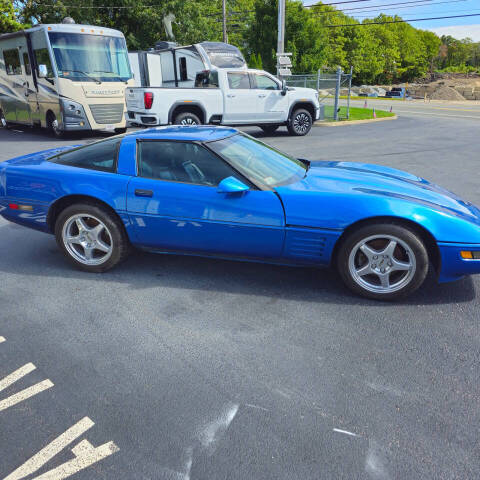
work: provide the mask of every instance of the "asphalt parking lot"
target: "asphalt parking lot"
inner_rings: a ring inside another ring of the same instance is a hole
[[[75,474],[74,479],[177,480],[249,479],[472,479],[480,477],[478,430],[480,418],[479,358],[480,278],[468,278],[452,284],[437,285],[433,278],[409,299],[396,305],[365,300],[350,295],[333,272],[175,256],[162,256],[138,252],[114,271],[98,276],[73,270],[59,254],[53,237],[0,221],[0,479],[58,479]],[[431,115],[414,112],[419,106],[401,113],[399,120],[335,128],[314,128],[307,138],[291,138],[284,131],[267,138],[255,128],[247,131],[291,154],[315,160],[345,160],[389,165],[428,178],[480,205],[478,164],[480,108],[468,113],[437,109]],[[0,130],[0,160],[58,145],[84,143],[100,136],[55,140],[39,130]],[[440,108],[468,108],[453,105]]]

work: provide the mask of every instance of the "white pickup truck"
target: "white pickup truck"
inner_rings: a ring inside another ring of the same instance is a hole
[[[196,72],[193,88],[175,87],[126,87],[127,119],[132,125],[151,126],[173,124],[191,125],[204,124],[243,125],[257,125],[267,133],[273,133],[279,126],[286,126],[291,135],[302,136],[309,132],[314,121],[319,119],[320,107],[317,91],[313,89],[288,87],[278,79],[265,71],[242,68],[221,68]]]

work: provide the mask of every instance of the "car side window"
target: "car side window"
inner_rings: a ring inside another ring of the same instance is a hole
[[[230,89],[251,89],[249,75],[247,72],[243,73],[244,72],[230,72],[227,74],[229,86]]]
[[[22,72],[19,53],[17,49],[13,49],[9,50],[5,50],[3,53],[4,60],[6,72],[9,75],[21,75]]]
[[[272,79],[266,75],[259,74],[255,74],[256,88],[256,89],[267,90],[279,90],[280,88],[277,82],[276,82]]]
[[[90,169],[108,172],[115,172],[117,167],[117,160],[119,147],[122,139],[117,137],[116,138],[104,140],[69,151],[62,153],[57,156],[50,159],[51,162],[74,167]]]
[[[155,141],[144,141],[139,143],[138,152],[138,170],[139,176],[153,179],[211,186],[216,186],[224,179],[230,176],[239,176],[236,172],[221,159],[204,147],[195,143],[187,142]]]

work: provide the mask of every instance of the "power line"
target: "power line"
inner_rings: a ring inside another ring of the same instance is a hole
[[[350,13],[345,14],[347,15],[357,15],[357,13],[361,13],[379,11],[383,11],[383,7],[387,7],[391,5],[402,5],[406,3],[418,3],[414,1],[415,2],[403,2],[390,4],[386,4],[381,6],[379,5],[368,7],[361,7],[353,9],[337,10],[317,12],[312,12],[312,16],[323,16],[331,14],[344,14],[353,10],[359,10],[358,12]],[[464,2],[468,0],[447,0],[434,3],[422,3],[419,5],[415,5],[401,6],[393,8],[388,8],[385,10],[401,9],[405,9],[421,7],[426,6],[433,6],[442,4],[446,4]],[[425,0],[420,1],[425,2]]]
[[[324,27],[336,28],[343,27],[359,27],[373,25],[378,25],[398,23],[408,23],[416,21],[438,20],[441,19],[462,18],[467,17],[480,16],[480,12],[475,14],[469,14],[450,16],[433,17],[423,18],[404,20],[397,20],[378,22],[356,23],[352,24],[334,25],[324,25]]]
[[[371,0],[346,0],[342,1],[325,4],[326,3],[318,3],[310,5],[304,5],[305,8],[320,7],[324,6],[328,6],[340,4],[351,3],[355,3],[373,1]],[[428,1],[430,0],[425,0]]]

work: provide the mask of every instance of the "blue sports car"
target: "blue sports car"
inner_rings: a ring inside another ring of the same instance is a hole
[[[105,272],[126,258],[132,246],[159,252],[190,254],[293,265],[335,266],[348,287],[358,294],[375,299],[393,300],[414,292],[424,281],[431,263],[442,283],[480,272],[480,210],[443,189],[411,174],[381,166],[342,162],[315,162],[291,157],[235,129],[220,127],[191,127],[173,126],[147,130],[106,139],[84,146],[58,148],[23,156],[0,164],[0,214],[10,221],[55,235],[59,248],[74,265],[89,272]]]

